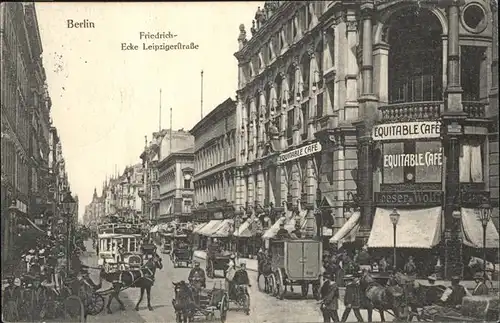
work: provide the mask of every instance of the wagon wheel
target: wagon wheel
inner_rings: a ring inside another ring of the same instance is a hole
[[[214,265],[213,260],[209,259],[207,264],[208,268],[207,270],[207,274],[209,278],[214,278],[214,274],[215,270],[214,269]]]
[[[283,300],[285,291],[284,278],[281,269],[278,269],[276,272],[276,294],[278,298],[278,299]]]
[[[267,292],[266,287],[266,280],[268,280],[268,276],[267,278],[265,274],[258,274],[257,286],[259,291],[262,292]],[[262,287],[261,280],[258,278],[260,278],[262,277],[264,281],[263,282],[263,286],[265,287]]]
[[[66,320],[73,322],[80,322],[84,323],[85,321],[85,311],[84,306],[80,298],[76,296],[70,296],[64,300],[64,314]]]
[[[272,272],[269,276],[269,283],[270,289],[269,293],[273,296],[277,296],[277,282],[276,275],[273,273]]]
[[[242,296],[241,304],[246,315],[249,315],[250,313],[250,296],[248,294],[244,293]]]
[[[306,298],[308,294],[309,290],[309,282],[303,281],[305,282],[301,282],[301,296],[304,298]]]
[[[229,301],[227,293],[225,293],[222,298],[219,305],[220,314],[220,318],[222,323],[225,323],[227,318],[227,313],[229,309]]]
[[[94,292],[90,297],[89,301],[87,305],[87,314],[92,315],[96,315],[100,313],[103,310],[105,301],[103,296],[101,294]]]

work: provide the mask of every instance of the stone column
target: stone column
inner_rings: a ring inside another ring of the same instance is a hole
[[[256,175],[257,184],[256,185],[256,197],[255,199],[259,204],[263,204],[264,198],[264,192],[266,183],[263,181],[265,181],[264,174],[263,170],[260,170]]]
[[[305,122],[301,116],[301,103],[300,101],[302,97],[300,92],[299,85],[301,81],[300,67],[297,57],[293,63],[295,70],[295,75],[294,94],[293,92],[294,100],[294,120],[292,121],[288,120],[288,122],[293,122],[293,146],[297,145],[301,142],[300,133],[299,120]]]
[[[377,96],[378,94],[380,104],[384,105],[389,103],[388,74],[389,76],[388,58],[390,47],[386,42],[380,42],[374,46],[374,83],[375,87],[374,91]]]
[[[281,207],[284,200],[285,202],[288,191],[287,185],[288,179],[287,180],[285,165],[280,163],[277,167],[277,174],[276,179],[277,177],[277,184],[278,182],[280,186],[279,189],[279,198],[278,196],[277,201],[278,203],[274,206],[278,207]]]
[[[317,109],[317,90],[315,82],[316,80],[317,65],[316,61],[316,57],[314,53],[314,48],[309,48],[308,52],[310,55],[310,64],[311,70],[310,68],[309,87],[310,91],[309,114],[309,118],[304,122],[307,122],[308,135],[307,138],[309,141],[314,140],[315,126],[316,115]]]
[[[357,80],[358,74],[358,66],[356,54],[356,46],[358,30],[358,24],[354,11],[349,10],[345,18],[347,46],[344,49],[344,55],[346,55],[346,64],[345,85],[346,95],[345,93],[344,114],[344,120],[352,120],[357,117],[358,103],[358,84]]]
[[[281,115],[279,128],[280,132],[279,136],[280,144],[280,150],[285,150],[287,147],[287,140],[286,136],[287,124],[288,120],[287,119],[288,115],[287,114],[287,110],[288,106],[287,101],[287,97],[289,93],[288,79],[286,77],[284,73],[280,72],[279,74],[282,80],[282,87],[280,96],[281,100],[278,107],[280,115]]]
[[[459,183],[459,174],[460,142],[463,132],[463,123],[466,117],[462,107],[462,89],[460,83],[460,56],[459,33],[459,7],[462,1],[450,0],[447,9],[449,30],[448,31],[448,56],[447,85],[445,95],[445,111],[442,115],[443,130],[443,146],[446,158],[445,191],[444,218],[445,225],[444,254],[445,278],[449,279],[453,275],[462,275],[463,267],[461,256],[462,242],[460,238],[461,230],[461,226],[460,219],[454,217],[454,212],[460,212],[459,205],[460,204],[459,197],[460,192]]]
[[[316,190],[318,186],[318,181],[316,180],[320,177],[316,174],[315,165],[315,160],[314,162],[315,154],[308,156],[307,161],[307,166],[306,170],[302,170],[307,172],[306,175],[306,187],[307,201],[303,201],[313,206],[316,200]],[[320,152],[316,154],[321,154],[321,152]]]
[[[267,105],[266,107],[266,98],[263,90],[259,88],[259,97],[260,95],[259,102],[259,115],[256,116],[259,127],[259,130],[257,136],[257,141],[258,145],[257,152],[257,156],[258,158],[262,157],[264,152],[265,138],[265,123],[264,123]]]
[[[247,189],[248,195],[248,201],[247,199],[248,204],[250,204],[254,203],[255,199],[255,176],[254,174],[250,174],[248,177],[248,185]]]
[[[373,213],[373,144],[371,136],[371,129],[377,115],[377,103],[378,99],[373,95],[373,50],[372,27],[373,1],[366,1],[361,5],[362,25],[362,41],[363,45],[362,52],[362,94],[358,100],[360,104],[359,119],[355,124],[357,130],[358,152],[358,184],[357,192],[360,199],[361,225],[361,235],[366,239],[371,228]]]

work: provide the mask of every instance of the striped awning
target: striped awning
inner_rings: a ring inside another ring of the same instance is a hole
[[[199,233],[199,232],[204,226],[208,224],[208,222],[204,222],[206,223],[201,223],[196,225],[193,230],[192,233]]]
[[[353,213],[340,229],[337,231],[329,241],[331,243],[341,244],[345,242],[354,242],[356,234],[359,230],[359,226],[360,212],[358,211]]]
[[[290,234],[295,228],[296,217],[294,216],[289,216],[287,217],[282,217],[275,222],[263,235],[262,238],[265,239],[271,239],[275,237],[279,230],[281,223],[284,223],[284,227]],[[305,228],[306,223],[305,219],[308,211],[306,210],[301,210],[299,213],[299,218],[301,222],[301,229]]]
[[[234,224],[234,221],[231,219],[226,219],[221,222],[221,223],[213,232],[211,236],[214,237],[228,237],[230,234]]]
[[[205,236],[211,236],[211,235],[218,227],[222,222],[222,220],[212,220],[202,228],[198,233],[199,234]]]
[[[432,208],[408,210],[400,209],[397,210],[400,216],[396,229],[396,248],[416,248],[429,249],[435,246],[439,243],[441,235],[441,207],[436,207]],[[370,235],[366,246],[372,248],[394,248],[394,235],[392,223],[390,219],[390,214],[394,211],[391,209],[376,208],[376,211]]]

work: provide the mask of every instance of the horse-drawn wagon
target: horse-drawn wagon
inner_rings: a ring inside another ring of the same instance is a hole
[[[108,272],[119,270],[133,270],[139,268],[142,264],[141,254],[139,250],[139,243],[142,238],[141,231],[139,227],[129,224],[119,224],[111,223],[102,225],[99,228],[98,241],[99,245],[98,264],[103,267]]]
[[[196,318],[204,318],[208,321],[213,321],[215,317],[215,313],[219,311],[219,317],[221,322],[226,322],[227,317],[227,313],[229,309],[229,297],[226,289],[223,288],[222,285],[216,288],[215,283],[212,289],[208,289],[202,288],[196,291],[194,291],[195,295],[193,295],[193,289],[185,281],[174,283],[175,297],[172,302],[176,315],[176,322],[191,322]],[[197,304],[193,307],[192,300],[197,299]]]
[[[293,285],[300,285],[302,297],[306,297],[309,291],[309,286],[312,285],[313,294],[316,299],[320,299],[319,290],[321,285],[322,251],[322,245],[321,241],[313,240],[278,240],[270,242],[271,271],[269,279],[272,293],[282,300],[289,286],[293,293]]]
[[[184,235],[174,235],[174,243],[170,257],[173,264],[174,268],[178,267],[184,263],[186,267],[190,267],[192,265],[193,257],[193,252],[190,246],[188,236],[183,234]]]
[[[229,267],[230,258],[232,253],[228,251],[223,251],[219,252],[209,252],[207,255],[206,268],[205,270],[208,278],[215,278],[215,270],[223,271],[223,277],[226,277],[228,267]]]

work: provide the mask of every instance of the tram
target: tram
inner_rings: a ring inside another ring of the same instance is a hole
[[[140,248],[142,237],[142,230],[141,226],[127,223],[107,223],[98,227],[98,240],[99,246],[98,265],[103,266],[106,271],[125,270],[139,268],[142,264],[142,258]]]

